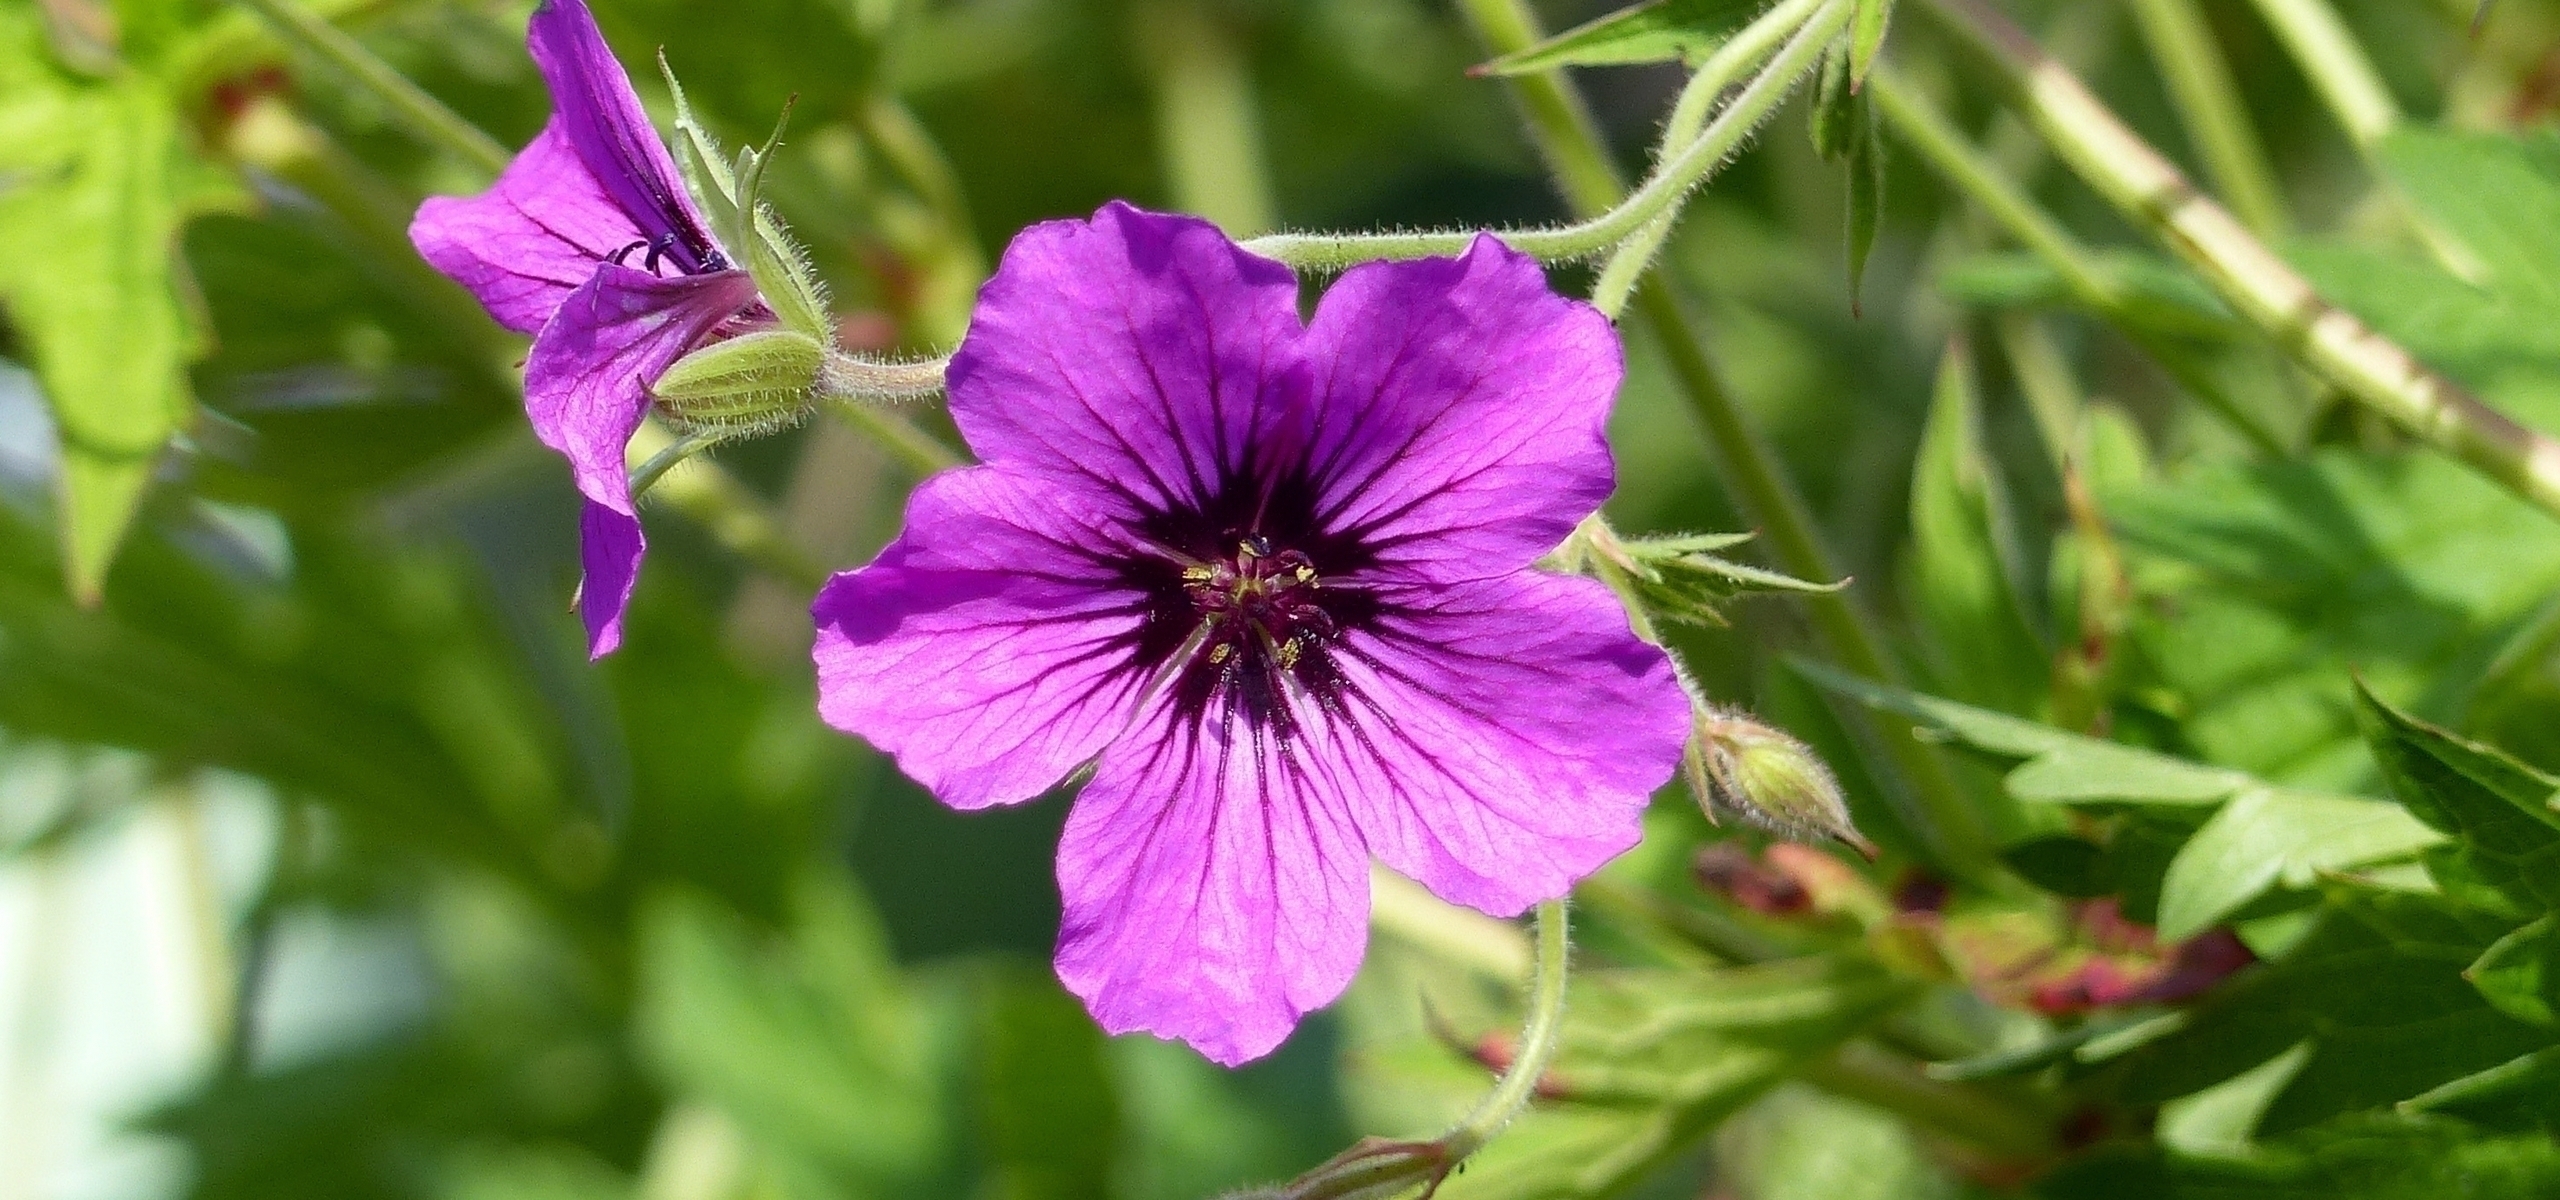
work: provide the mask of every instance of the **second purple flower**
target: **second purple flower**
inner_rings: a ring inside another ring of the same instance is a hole
[[[1622,372],[1615,332],[1597,311],[1552,293],[1536,263],[1485,237],[1461,258],[1361,266],[1343,275],[1304,324],[1291,272],[1239,249],[1208,223],[1111,205],[1090,221],[1049,222],[1017,236],[987,287],[949,376],[951,415],[986,465],[943,473],[916,491],[905,532],[868,567],[835,577],[814,605],[823,715],[880,747],[945,803],[963,810],[1030,800],[1090,764],[1058,853],[1064,912],[1057,971],[1107,1029],[1175,1036],[1229,1065],[1267,1054],[1306,1012],[1338,997],[1364,954],[1372,858],[1457,903],[1505,916],[1557,895],[1638,840],[1642,807],[1678,764],[1691,713],[1665,654],[1634,636],[1615,599],[1596,582],[1532,570],[1612,489],[1603,424]]]

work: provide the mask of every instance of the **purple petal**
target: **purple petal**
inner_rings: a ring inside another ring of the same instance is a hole
[[[529,48],[554,97],[555,123],[606,194],[640,228],[640,240],[660,244],[685,273],[698,273],[711,267],[702,252],[712,246],[666,148],[582,0],[546,0],[533,14],[528,31]]]
[[[725,319],[755,300],[754,284],[742,271],[666,279],[607,263],[567,297],[536,337],[524,371],[528,416],[540,440],[569,459],[578,488],[590,502],[581,519],[582,558],[587,573],[580,595],[593,657],[610,652],[619,642],[621,618],[645,547],[636,520],[625,459],[626,446],[648,411],[648,384]]]
[[[640,228],[612,201],[569,144],[557,117],[518,155],[489,190],[472,198],[433,197],[422,203],[409,230],[412,241],[427,261],[470,291],[500,324],[521,333],[536,333],[571,291],[593,276],[599,263],[617,250],[643,238]]]
[[[1368,904],[1367,856],[1350,819],[1350,800],[1267,747],[1239,741],[1244,725],[1194,725],[1161,700],[1128,742],[1105,753],[1098,772],[1076,800],[1061,841],[1057,867],[1064,908],[1056,971],[1110,1033],[1145,1031],[1187,1042],[1207,1057],[1230,1067],[1270,1052],[1305,1013],[1336,999],[1355,972],[1365,947]]]
[[[984,290],[949,372],[950,412],[981,459],[1049,477],[1125,512],[1205,504],[1222,472],[1267,449],[1280,414],[1295,408],[1296,281],[1286,267],[1246,254],[1204,220],[1146,213],[1115,201],[1087,221],[1054,221],[1028,228],[1014,239]]]
[[[937,474],[910,499],[905,532],[869,566],[833,577],[813,604],[821,712],[826,720],[893,755],[906,773],[953,807],[969,809],[1032,799],[1089,760],[1128,724],[1147,679],[1129,671],[1130,649],[1145,632],[1144,596],[1124,590],[1091,555],[1109,544],[1082,498],[996,468],[977,468]]]
[[[622,638],[622,621],[646,546],[641,524],[635,517],[591,500],[583,503],[580,524],[583,577],[579,592],[578,606],[589,637],[591,659],[600,658],[618,648]]]
[[[1314,367],[1314,442],[1309,452],[1325,527],[1361,537],[1389,564],[1440,578],[1483,578],[1516,571],[1551,549],[1606,498],[1614,483],[1603,427],[1623,371],[1615,330],[1596,309],[1553,293],[1537,263],[1486,235],[1459,258],[1365,264],[1349,271],[1324,295],[1306,336],[1304,354]]]
[[[608,263],[569,295],[534,340],[525,368],[526,405],[538,438],[570,459],[581,493],[627,516],[632,513],[624,450],[648,410],[648,384],[721,322],[756,300],[755,284],[743,271],[666,278]]]
[[[1638,841],[1646,801],[1676,770],[1689,726],[1690,707],[1664,652],[1634,636],[1622,609],[1604,586],[1590,579],[1521,572],[1502,578],[1441,585],[1387,597],[1387,611],[1373,628],[1351,632],[1336,656],[1346,684],[1340,705],[1306,724],[1304,755],[1324,794],[1349,812],[1371,854],[1451,901],[1504,917],[1556,896]]]

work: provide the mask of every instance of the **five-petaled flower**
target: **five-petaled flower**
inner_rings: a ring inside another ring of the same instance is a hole
[[[530,21],[528,45],[554,99],[554,116],[485,194],[465,199],[434,197],[420,207],[409,233],[428,262],[469,289],[500,324],[535,337],[525,367],[525,406],[538,437],[569,460],[582,496],[580,608],[593,657],[613,651],[645,546],[624,461],[627,445],[649,410],[649,383],[691,348],[763,316],[756,286],[711,237],[661,141],[582,0],[545,0]]]
[[[1638,840],[1641,807],[1678,764],[1690,709],[1664,653],[1634,636],[1620,607],[1599,583],[1532,570],[1612,489],[1603,424],[1622,372],[1614,331],[1596,310],[1552,293],[1535,263],[1484,236],[1461,258],[1364,265],[1344,274],[1303,324],[1290,271],[1242,251],[1207,223],[1111,205],[1091,220],[1039,224],[1012,242],[950,367],[950,413],[986,465],[936,475],[911,497],[905,532],[868,567],[835,577],[814,604],[823,716],[882,748],[945,803],[962,810],[1027,801],[1092,763],[1056,861],[1065,908],[1056,967],[1106,1028],[1179,1037],[1221,1063],[1257,1058],[1346,986],[1364,951],[1372,856],[1451,901],[1507,916],[1554,896]]]

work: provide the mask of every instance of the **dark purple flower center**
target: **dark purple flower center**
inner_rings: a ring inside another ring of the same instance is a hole
[[[1337,704],[1349,686],[1340,669],[1345,634],[1372,625],[1382,606],[1371,591],[1343,579],[1375,559],[1361,540],[1327,530],[1314,511],[1310,489],[1293,476],[1265,486],[1242,470],[1224,479],[1202,509],[1162,512],[1143,523],[1143,534],[1159,549],[1120,561],[1122,575],[1143,594],[1145,619],[1133,649],[1131,667],[1151,674],[1164,673],[1178,707],[1194,717],[1241,717],[1255,729],[1286,738],[1296,731],[1295,703]]]

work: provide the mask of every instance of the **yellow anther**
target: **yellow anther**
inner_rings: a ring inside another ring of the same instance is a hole
[[[1215,576],[1215,568],[1207,564],[1189,566],[1183,570],[1182,577],[1186,582],[1195,583],[1203,583],[1212,580]]]
[[[1208,661],[1213,665],[1222,664],[1233,652],[1233,644],[1222,642],[1213,647],[1208,657]]]

